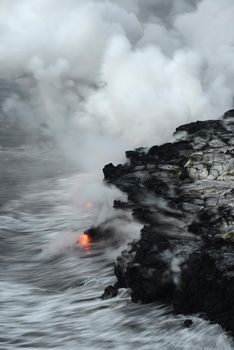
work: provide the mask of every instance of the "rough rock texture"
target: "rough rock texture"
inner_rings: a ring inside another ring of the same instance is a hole
[[[105,288],[104,292],[101,297],[101,299],[105,300],[116,297],[118,295],[118,291],[117,287],[109,286]]]
[[[117,260],[115,271],[117,278],[117,287],[131,287],[133,300],[146,302],[159,301],[172,303],[176,312],[185,314],[198,313],[205,313],[211,321],[218,322],[234,336],[234,196],[234,110],[226,112],[221,120],[214,120],[194,122],[177,128],[175,134],[177,141],[148,149],[142,148],[126,152],[128,163],[116,166],[109,164],[104,169],[105,181],[115,185],[129,195],[126,203],[115,201],[114,207],[131,211],[136,220],[145,223],[139,240],[132,242]]]

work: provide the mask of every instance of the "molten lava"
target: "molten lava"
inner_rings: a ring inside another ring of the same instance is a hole
[[[79,242],[82,247],[86,250],[89,250],[90,248],[91,239],[90,238],[87,234],[82,234],[79,239]]]
[[[85,205],[86,208],[88,209],[92,209],[94,205],[93,204],[92,202],[87,202]]]

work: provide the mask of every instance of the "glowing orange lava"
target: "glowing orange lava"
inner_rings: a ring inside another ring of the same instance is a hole
[[[85,205],[86,208],[88,209],[92,209],[94,205],[93,204],[92,202],[87,202]]]
[[[82,247],[86,250],[89,250],[90,249],[90,245],[91,241],[89,236],[86,234],[82,234],[79,239],[79,242]]]

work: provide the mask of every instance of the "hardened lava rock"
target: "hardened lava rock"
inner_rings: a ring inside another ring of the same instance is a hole
[[[115,202],[115,207],[130,210],[134,218],[144,224],[139,240],[131,243],[117,260],[115,270],[117,278],[116,287],[131,287],[133,300],[147,302],[160,301],[173,304],[175,312],[187,314],[199,313],[206,314],[211,321],[217,322],[233,336],[234,332],[234,172],[234,110],[230,110],[219,120],[200,121],[177,127],[175,134],[177,141],[148,149],[142,148],[126,152],[128,163],[116,166],[109,164],[104,169],[105,181],[115,185],[128,195],[128,202]]]

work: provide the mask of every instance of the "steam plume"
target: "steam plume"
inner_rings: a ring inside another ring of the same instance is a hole
[[[54,135],[67,154],[74,159],[86,170],[99,168],[106,162],[113,160],[120,161],[125,149],[145,145],[160,143],[168,140],[174,128],[181,123],[220,115],[233,105],[234,77],[234,33],[231,29],[234,22],[234,4],[232,0],[204,0],[200,1],[170,0],[114,0],[110,1],[66,0],[21,0],[17,1],[0,0],[0,78],[8,80],[14,80],[19,88],[3,103],[4,116],[17,118],[27,128],[36,128],[46,123],[50,133]]]

